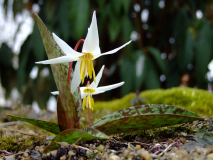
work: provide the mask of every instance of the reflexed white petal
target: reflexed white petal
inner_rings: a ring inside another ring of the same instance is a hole
[[[96,92],[92,93],[92,95],[95,95],[106,92],[104,91],[94,91]]]
[[[82,52],[87,52],[91,53],[95,55],[100,55],[101,51],[100,53],[99,40],[98,30],[96,17],[96,13],[94,10],[92,20],[90,27],[88,28],[88,32],[83,45]]]
[[[86,89],[88,87],[80,87],[81,99],[83,99],[86,95],[87,94],[83,92],[85,88]]]
[[[208,69],[212,72],[213,72],[213,59],[208,65]]]
[[[130,41],[119,47],[110,51],[103,53],[99,55],[94,55],[94,56],[93,60],[103,55],[112,54],[116,52],[124,47],[130,43],[131,43],[132,40],[130,40]]]
[[[75,66],[73,78],[71,84],[71,93],[73,94],[79,85],[81,81],[80,80],[80,66],[81,60],[78,60]]]
[[[57,91],[53,91],[55,92],[51,92],[51,94],[55,95],[59,95],[59,92]]]
[[[100,87],[99,86],[96,90],[97,92],[101,92],[102,91],[103,92],[114,89],[123,85],[124,83],[125,82],[121,82],[116,84]]]
[[[54,33],[52,33],[54,39],[59,46],[66,55],[75,56],[79,57],[80,56],[84,54],[78,52],[74,50],[65,42],[61,39]]]
[[[96,89],[98,85],[102,76],[103,71],[104,67],[104,64],[101,69],[97,75],[96,78],[96,83],[93,81],[90,86],[90,87],[95,89],[95,87]]]
[[[43,61],[36,62],[36,64],[51,64],[64,63],[74,61],[76,61],[80,58],[69,56],[64,56],[56,58]]]

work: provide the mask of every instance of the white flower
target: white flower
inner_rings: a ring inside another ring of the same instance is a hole
[[[99,93],[104,93],[106,91],[114,89],[123,85],[124,83],[125,82],[121,82],[116,84],[100,87],[97,87],[99,83],[102,76],[103,71],[104,67],[103,65],[97,76],[96,77],[96,82],[93,81],[91,84],[92,85],[88,85],[85,87],[80,87],[81,95],[82,100],[83,98],[83,109],[85,109],[85,106],[90,107],[88,108],[93,109],[94,103],[94,99],[93,101],[92,95],[101,94]],[[57,91],[53,92],[50,92],[54,95],[58,95],[60,93]]]
[[[89,76],[91,79],[93,75],[93,80],[96,82],[95,72],[93,66],[92,60],[93,60],[103,55],[112,54],[116,52],[130,43],[132,41],[130,41],[119,47],[110,51],[103,53],[101,53],[99,45],[99,38],[97,24],[96,16],[96,12],[94,10],[92,20],[90,27],[88,28],[88,32],[83,45],[82,52],[82,53],[75,51],[56,35],[53,32],[53,37],[56,42],[60,47],[64,53],[66,55],[64,56],[44,61],[37,62],[35,63],[48,64],[64,63],[66,62],[77,61],[74,72],[74,75],[71,84],[71,93],[75,93],[74,92],[81,82],[83,83],[86,76]]]
[[[213,81],[213,59],[210,63],[209,62],[208,69],[211,71],[207,72],[207,77],[209,81]]]

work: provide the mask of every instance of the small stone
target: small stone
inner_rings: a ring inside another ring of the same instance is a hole
[[[109,158],[109,160],[121,160],[119,159],[121,158],[116,155],[111,155]]]
[[[132,158],[136,155],[135,154],[134,152],[130,152],[128,156],[128,158]]]
[[[60,160],[66,160],[66,156],[64,154],[61,158],[60,156]]]
[[[123,154],[124,157],[127,157],[129,153],[129,150],[125,150]]]
[[[70,145],[66,142],[61,142],[61,147],[66,148],[70,147],[68,146]]]
[[[183,155],[181,156],[186,155],[188,154],[187,151],[183,150],[178,150],[174,153],[177,155]]]
[[[211,153],[206,156],[206,160],[212,160],[213,158],[213,153]]]
[[[35,151],[31,151],[30,153],[30,157],[34,159],[38,159],[38,160],[42,159],[41,154],[39,152]]]
[[[43,153],[43,152],[46,147],[47,146],[41,145],[43,146],[36,146],[35,149],[37,151],[39,151]],[[26,152],[26,151],[25,150],[25,152]]]
[[[96,154],[98,153],[98,150],[94,150],[93,153]]]
[[[104,146],[103,145],[99,145],[97,148],[98,151],[103,152],[104,148]]]
[[[140,155],[141,157],[142,158],[146,160],[151,160],[152,158],[152,157],[149,153],[148,151],[142,151]]]
[[[79,146],[74,144],[72,145],[74,149],[79,149]]]
[[[135,148],[135,150],[140,150],[141,149],[141,145],[136,145]]]
[[[32,130],[31,130],[27,132],[29,133],[27,134],[34,135],[35,135],[35,132]]]
[[[68,154],[70,157],[76,154],[72,151],[69,151]]]
[[[53,150],[55,151],[52,151],[46,155],[50,156],[48,155],[52,154],[54,156],[56,156],[57,152],[57,150]]]
[[[7,156],[3,157],[6,159],[4,160],[15,160],[15,155],[9,155],[11,156]]]
[[[24,157],[28,157],[29,155],[29,153],[28,152],[24,152],[23,155]]]

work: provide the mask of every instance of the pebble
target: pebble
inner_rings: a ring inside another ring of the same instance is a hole
[[[66,160],[66,156],[64,154],[61,158],[60,156],[60,160]]]
[[[15,155],[9,155],[11,156],[7,156],[3,157],[6,159],[4,160],[15,160]]]
[[[206,156],[206,160],[213,160],[213,153],[211,153]]]
[[[109,160],[120,160],[120,157],[116,155],[111,155],[109,158]]]
[[[141,145],[136,145],[135,148],[135,150],[140,150],[141,149]]]
[[[142,159],[143,158],[145,160],[151,160],[152,158],[151,153],[150,155],[148,151],[142,151],[140,155]]]
[[[69,151],[68,154],[70,157],[76,154],[72,151]]]
[[[29,155],[29,153],[28,152],[24,152],[23,155],[23,157],[28,157]]]
[[[70,145],[66,142],[61,142],[61,147],[66,148],[70,147],[68,146]]]

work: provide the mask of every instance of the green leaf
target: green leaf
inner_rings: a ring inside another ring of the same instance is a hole
[[[12,65],[12,61],[13,55],[12,51],[8,46],[7,44],[3,43],[2,44],[0,48],[0,65],[2,65],[6,67],[11,67]]]
[[[67,129],[68,128],[68,124],[67,124],[65,115],[66,115],[62,102],[60,96],[58,96],[57,99],[57,111],[58,125],[60,129],[61,132]]]
[[[37,25],[34,25],[33,33],[31,35],[31,40],[33,52],[35,58],[34,61],[40,61],[44,59],[45,57],[45,50],[44,50],[42,42],[39,34],[39,30]]]
[[[153,57],[155,59],[156,63],[163,73],[166,74],[167,72],[167,67],[165,61],[161,58],[161,54],[159,50],[153,47],[148,47],[148,49]]]
[[[90,12],[89,7],[90,5],[89,0],[80,0],[76,1],[70,1],[70,18],[74,23],[74,31],[76,40],[78,40],[82,38],[83,37],[85,37],[84,34],[87,29],[89,25],[89,18]]]
[[[196,60],[195,58],[196,64],[196,68],[197,79],[198,83],[205,83],[205,75],[207,72],[207,67],[209,62],[210,62],[212,54],[212,31],[210,27],[207,23],[204,23],[201,27],[198,37],[196,47],[196,56],[195,54]],[[206,84],[202,84],[205,85],[206,88]]]
[[[106,116],[100,119],[94,123],[91,127],[97,129],[106,134],[114,134],[132,132],[156,128],[178,124],[191,122],[197,120],[202,120],[203,118],[196,114],[187,110],[175,106],[158,104],[151,104],[147,105],[144,105],[131,107],[120,110]]]
[[[178,66],[182,72],[183,70],[184,72],[188,70],[188,64],[192,63],[194,53],[193,49],[194,50],[195,43],[193,38],[192,36],[192,32],[188,29],[186,32],[177,43],[178,43],[178,52],[177,56],[178,60]]]
[[[108,26],[110,39],[113,43],[115,41],[119,34],[120,28],[121,27],[120,22],[113,16],[115,15],[111,15],[110,17],[109,28]]]
[[[67,82],[68,69],[69,67],[68,63],[63,63],[65,64],[55,64],[51,65],[52,71],[54,76],[58,91],[59,91],[61,100],[64,108],[65,114],[66,119],[68,128],[66,129],[74,128],[78,128],[80,116],[81,116],[82,106],[82,104],[79,86],[78,88],[74,93],[72,96],[70,89],[70,85]],[[36,15],[35,15],[40,32],[46,51],[49,59],[56,58],[62,56],[63,56],[63,54],[60,48],[56,43],[53,38],[51,33],[50,32],[43,23],[41,19]],[[71,72],[71,81],[73,76],[73,72]]]
[[[56,149],[59,147],[59,144],[55,142],[66,142],[70,144],[75,143],[75,142],[80,140],[81,141],[96,139],[108,139],[109,137],[103,133],[95,129],[91,128],[84,128],[85,131],[78,129],[72,129],[66,130],[58,134],[52,141],[50,145],[46,148],[45,147],[44,153],[46,153]]]
[[[48,122],[40,120],[25,118],[12,115],[7,114],[7,116],[9,116],[22,121],[27,122],[43,129],[52,133],[56,134],[60,133],[60,130],[58,124],[50,122]]]
[[[141,85],[145,82],[147,73],[146,62],[146,57],[144,53],[140,50],[138,51],[136,51],[135,55],[137,55],[137,57],[135,65],[136,69],[135,76],[135,90],[140,90]]]
[[[188,17],[187,10],[185,7],[181,7],[183,8],[179,9],[175,18],[173,25],[174,25],[173,34],[175,39],[179,37],[181,32],[186,30],[187,27],[190,21]]]
[[[136,69],[134,61],[129,58],[130,57],[126,57],[120,62],[122,63],[120,68],[120,72],[121,78],[126,84],[132,84],[134,83],[134,79],[131,77],[135,77],[135,71]],[[134,85],[123,85],[122,88],[122,95],[124,95],[128,93],[133,90]]]
[[[154,63],[149,59],[147,58],[145,62],[145,67],[147,74],[146,73],[146,78],[145,85],[146,89],[153,89],[160,88],[160,79],[156,68],[155,67]]]

